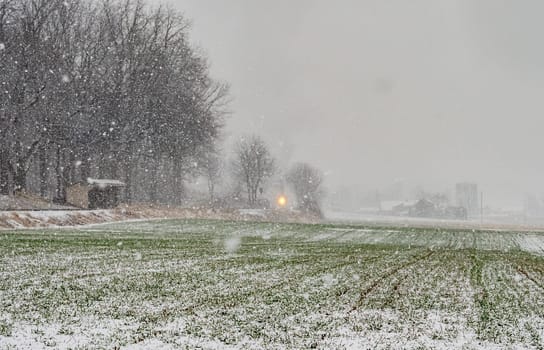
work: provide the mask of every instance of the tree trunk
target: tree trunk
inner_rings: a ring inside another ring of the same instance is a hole
[[[73,184],[72,174],[72,170],[74,162],[75,162],[75,158],[71,150],[64,150],[62,153],[62,165],[63,163],[62,172],[62,186],[61,197],[63,202],[67,201],[66,200],[66,190],[69,186]]]
[[[99,157],[95,160],[97,161],[98,173],[98,177],[102,179],[106,178],[107,176],[107,168],[109,163],[107,160],[108,154],[105,153],[107,152],[101,151],[97,156]]]
[[[10,193],[10,185],[9,187],[10,181],[10,175],[9,177],[10,172],[10,168],[8,162],[7,156],[7,152],[3,151],[0,151],[0,194],[3,195],[9,195]]]
[[[63,182],[62,151],[60,145],[57,145],[56,154],[56,165],[55,170],[56,186],[54,202],[59,203],[64,203],[65,199],[65,194],[63,190]]]
[[[210,198],[210,202],[213,206],[215,199],[215,181],[210,178],[208,178],[208,189]]]
[[[109,174],[108,175],[110,179],[114,179],[116,180],[120,179],[120,168],[126,166],[123,159],[122,158],[122,152],[116,151],[112,151],[109,156],[108,159],[109,167],[108,165],[109,170]],[[123,164],[120,163],[123,162]]]
[[[248,204],[251,205],[252,203],[252,195],[251,184],[248,176],[246,174],[246,183],[248,198]]]
[[[149,196],[150,202],[155,203],[157,203],[157,180],[158,168],[157,170],[158,165],[156,160],[154,159],[153,159],[148,162],[148,168],[149,178],[147,181],[149,184]]]
[[[27,188],[27,184],[26,180],[27,174],[27,170],[23,164],[19,163],[16,167],[13,178],[14,184],[17,191],[25,192]]]
[[[125,201],[128,205],[132,203],[132,190],[133,184],[132,180],[133,168],[134,167],[133,162],[129,162],[129,163],[126,168],[124,175],[124,180],[125,184],[124,195]]]
[[[133,187],[131,166],[126,172],[125,178],[125,182],[126,186],[124,191],[125,203],[130,204],[132,204],[133,200],[133,191],[132,187]]]
[[[182,160],[177,157],[173,159],[173,178],[174,202],[178,206],[182,205],[185,193],[184,185],[183,183],[183,179]]]
[[[89,151],[90,150],[86,147],[85,146],[81,152],[81,157],[80,174],[80,180],[83,181],[87,181],[87,179],[91,177],[91,170],[92,160]]]
[[[9,195],[9,172],[4,169],[3,168],[0,168],[0,195]]]
[[[47,196],[48,180],[47,154],[47,147],[45,144],[40,147],[39,154],[39,184],[40,196],[44,198]]]
[[[69,169],[68,180],[68,184],[71,185],[76,184],[77,180],[78,165],[76,165],[76,154],[74,150],[71,148],[68,152]]]

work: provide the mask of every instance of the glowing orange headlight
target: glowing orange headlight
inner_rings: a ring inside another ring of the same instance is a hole
[[[279,207],[284,207],[287,203],[287,199],[284,195],[280,195],[277,199],[277,203]]]

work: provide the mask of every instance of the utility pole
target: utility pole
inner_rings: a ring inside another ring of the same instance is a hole
[[[481,224],[483,224],[483,213],[484,209],[482,208],[484,208],[483,203],[483,192],[481,192],[480,197],[480,212]]]

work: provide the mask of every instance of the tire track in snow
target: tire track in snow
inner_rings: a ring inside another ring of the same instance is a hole
[[[391,291],[388,296],[382,303],[382,309],[392,304],[395,297],[400,297],[400,288],[403,283],[407,281],[409,277],[413,276],[413,270],[408,270],[416,265],[416,263],[421,262],[430,258],[432,253],[420,259],[402,269],[402,271],[406,271],[406,273],[402,273],[401,277],[391,286]],[[440,264],[435,264],[424,270],[428,273],[426,274],[430,274],[437,270]],[[398,274],[400,275],[401,270]]]
[[[335,270],[346,266],[359,264],[358,260],[350,261],[346,261],[330,266],[320,266],[317,268],[306,270],[302,269],[301,274],[295,274],[279,281],[268,286],[233,293],[222,297],[220,296],[209,295],[202,303],[195,304],[184,307],[184,311],[190,311],[202,305],[209,305],[214,303],[212,302],[219,302],[229,307],[233,307],[243,302],[243,299],[247,299],[253,295],[258,295],[265,291],[282,288],[288,285],[296,284],[301,282],[301,277],[310,277]],[[381,255],[379,256],[373,256],[360,261],[366,263],[380,260],[385,258],[387,256]],[[315,256],[311,256],[306,259],[296,262],[295,265],[300,265],[315,261]]]
[[[535,285],[541,289],[544,289],[544,284],[529,274],[529,273],[525,267],[511,259],[509,259],[510,263],[514,266],[515,266],[517,272],[529,280]],[[532,268],[540,272],[538,268]]]
[[[359,299],[356,303],[348,313],[350,313],[359,309],[367,298],[369,294],[377,288],[381,284],[386,280],[403,270],[419,262],[428,258],[435,253],[431,250],[421,255],[416,256],[415,258],[403,264],[397,266],[392,269],[374,281],[371,285],[361,292]]]

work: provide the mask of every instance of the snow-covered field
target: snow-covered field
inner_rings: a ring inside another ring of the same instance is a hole
[[[329,222],[342,223],[348,222],[369,225],[388,225],[404,227],[437,227],[467,229],[475,229],[482,228],[500,230],[498,229],[511,230],[535,230],[544,231],[544,225],[541,220],[534,218],[525,218],[517,216],[496,216],[487,215],[482,220],[478,217],[469,218],[468,220],[401,216],[381,215],[377,212],[373,213],[369,212],[348,212],[325,210],[325,217]]]
[[[397,229],[334,224],[320,225],[251,223],[203,220],[166,220],[149,222],[122,223],[82,228],[0,232],[0,349],[54,348],[67,349],[109,348],[132,349],[309,349],[541,349],[544,345],[544,234],[521,232],[401,228]]]

